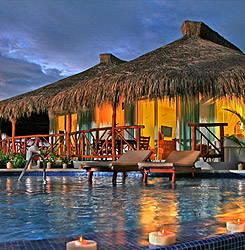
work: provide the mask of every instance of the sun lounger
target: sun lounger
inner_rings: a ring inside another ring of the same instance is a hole
[[[147,179],[148,173],[172,173],[172,183],[176,182],[175,181],[175,174],[178,173],[192,173],[192,174],[194,178],[194,173],[199,171],[201,170],[197,168],[196,169],[194,165],[198,158],[200,154],[200,151],[174,151],[170,153],[165,162],[142,162],[138,163],[139,170],[143,173],[143,182],[146,183]]]
[[[128,151],[121,156],[118,160],[114,161],[86,161],[82,162],[82,168],[89,172],[88,179],[88,181],[92,182],[93,172],[113,172],[113,176],[112,181],[116,183],[117,173],[122,171],[124,179],[126,177],[125,172],[135,171],[139,171],[138,167],[138,163],[140,162],[144,162],[145,161],[151,156],[152,152],[151,150],[141,150],[137,151]]]

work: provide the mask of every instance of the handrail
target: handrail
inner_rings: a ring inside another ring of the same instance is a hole
[[[229,125],[227,124],[229,123],[187,123],[188,126],[192,127],[192,150],[197,150],[197,131],[200,137],[200,146],[199,150],[201,151],[201,158],[202,156],[206,162],[207,157],[208,158],[221,158],[221,161],[224,161],[224,147],[223,143],[224,137],[224,127]],[[205,128],[208,133],[215,139],[218,141],[219,145],[220,148],[217,147],[207,135],[200,130],[200,128]],[[219,138],[208,128],[210,127],[219,127]],[[203,138],[206,140],[207,146],[206,150],[203,150]],[[210,153],[209,150],[214,148],[214,152]]]
[[[20,181],[21,181],[27,169],[27,168],[31,161],[34,156],[36,157],[37,156],[41,157],[44,163],[43,168],[43,181],[45,185],[47,183],[46,178],[46,162],[43,157],[39,154],[34,154],[36,155],[32,155],[27,162],[21,174],[18,179]]]
[[[130,126],[116,126],[115,128],[114,136],[116,135],[120,138],[112,138],[112,127],[94,128],[92,129],[76,131],[68,133],[54,134],[44,134],[21,136],[10,137],[0,140],[0,147],[5,154],[16,153],[20,153],[25,154],[28,148],[36,143],[40,150],[45,150],[49,153],[56,153],[61,156],[74,157],[81,157],[82,160],[88,158],[106,158],[119,157],[123,153],[119,149],[123,150],[123,147],[118,146],[117,151],[112,151],[112,144],[109,142],[117,139],[121,140],[121,144],[125,144],[127,148],[133,150],[140,150],[140,141],[141,131],[144,127],[144,125],[132,125]],[[130,139],[135,141],[135,145],[134,147],[127,141]],[[133,131],[131,134],[131,128]]]

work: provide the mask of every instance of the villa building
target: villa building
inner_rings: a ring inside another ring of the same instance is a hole
[[[209,129],[219,138],[220,133],[219,129],[224,129],[223,134],[228,135],[236,134],[241,137],[244,129],[238,118],[233,114],[223,109],[228,108],[245,115],[244,97],[245,93],[245,55],[241,50],[201,22],[185,21],[181,28],[183,37],[180,39],[128,62],[120,60],[111,54],[101,54],[99,64],[87,70],[36,90],[0,102],[1,132],[10,137],[8,148],[17,149],[10,140],[15,141],[14,137],[29,135],[52,134],[59,138],[58,143],[62,141],[64,148],[60,147],[58,152],[62,153],[69,144],[63,140],[69,133],[70,145],[80,144],[83,139],[89,141],[91,148],[94,139],[92,133],[88,136],[82,133],[74,134],[78,131],[88,131],[92,129],[107,127],[112,137],[123,130],[123,138],[127,140],[141,136],[150,137],[149,146],[154,152],[157,159],[165,159],[168,153],[176,148],[181,149],[191,149],[192,128],[189,123],[224,124]],[[103,146],[104,130],[100,130],[98,137]],[[140,135],[137,134],[136,124],[145,126],[140,128]],[[113,129],[122,126],[120,131],[113,135]],[[87,149],[87,153],[93,154],[93,149]],[[210,137],[210,132],[205,136]],[[111,140],[108,136],[107,143]],[[228,122],[228,126],[223,125]]]

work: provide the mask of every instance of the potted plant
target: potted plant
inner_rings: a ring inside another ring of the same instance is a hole
[[[47,157],[46,160],[47,164],[47,168],[50,169],[51,167],[55,162],[57,158],[58,157],[56,153],[54,153],[50,152]]]
[[[11,162],[14,158],[14,154],[12,153],[13,154],[5,155],[6,168],[9,169],[12,167],[12,162]]]
[[[13,154],[8,155],[4,154],[0,149],[0,167],[3,168],[11,168],[11,161],[13,157]]]
[[[47,158],[48,154],[48,151],[45,149],[41,150],[40,149],[40,154],[44,159]]]
[[[66,156],[63,158],[62,157],[63,169],[66,169],[68,164],[69,164],[70,160],[70,158]]]

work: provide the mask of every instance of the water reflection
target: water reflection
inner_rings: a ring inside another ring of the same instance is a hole
[[[225,222],[237,218],[245,219],[245,200],[244,188],[245,180],[235,180],[229,179],[187,180],[179,181],[173,186],[166,180],[155,178],[145,187],[140,179],[128,178],[125,183],[118,182],[116,186],[112,185],[110,177],[96,178],[91,186],[84,177],[53,177],[47,177],[47,184],[43,184],[41,177],[25,177],[21,183],[15,178],[0,177],[0,205],[1,213],[5,215],[0,222],[0,241],[11,240],[11,236],[15,235],[16,240],[30,238],[50,238],[84,234],[94,232],[115,232],[114,239],[122,245],[126,243],[132,229],[140,229],[140,233],[136,238],[139,245],[148,245],[148,233],[164,227],[169,231],[176,232],[178,236],[187,235],[199,238],[219,233],[226,233]],[[18,236],[14,234],[17,230]]]

